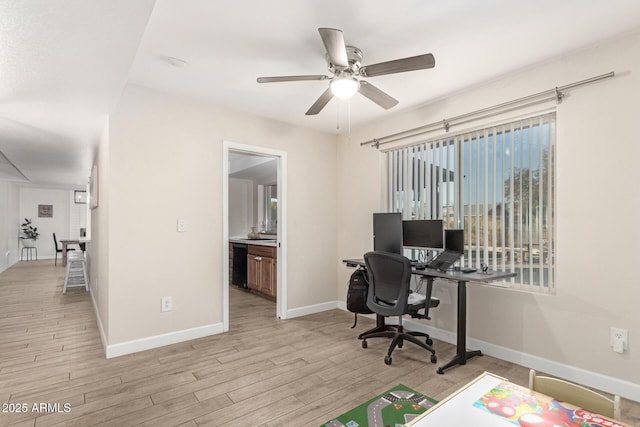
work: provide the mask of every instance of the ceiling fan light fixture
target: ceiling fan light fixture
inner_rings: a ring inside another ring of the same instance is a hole
[[[357,92],[384,109],[387,110],[399,104],[397,100],[365,80],[360,81],[359,78],[367,79],[371,77],[428,69],[435,67],[435,60],[432,54],[425,54],[362,66],[363,52],[355,46],[345,44],[343,33],[340,29],[326,28],[317,28],[325,48],[325,59],[327,63],[327,68],[334,76],[318,75],[305,75],[262,77],[257,77],[257,83],[286,82],[293,82],[309,80],[330,80],[329,87],[324,90],[320,96],[307,111],[305,115],[316,115],[335,97],[339,99],[348,100]]]
[[[358,80],[350,76],[348,77],[336,77],[331,81],[330,85],[331,91],[335,97],[345,100],[350,99],[357,92],[359,88],[359,84]]]

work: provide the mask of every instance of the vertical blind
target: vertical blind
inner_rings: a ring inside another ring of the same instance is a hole
[[[465,242],[464,264],[475,266],[484,263],[497,270],[510,270],[518,274],[510,280],[511,286],[543,292],[554,292],[555,216],[555,112],[530,118],[392,150],[387,151],[389,211],[402,212],[404,219],[442,219],[446,229],[464,228]]]

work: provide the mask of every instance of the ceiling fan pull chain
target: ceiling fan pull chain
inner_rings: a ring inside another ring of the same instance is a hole
[[[346,102],[348,102],[347,106],[348,112],[348,134],[350,138],[351,132],[351,101],[350,99]]]

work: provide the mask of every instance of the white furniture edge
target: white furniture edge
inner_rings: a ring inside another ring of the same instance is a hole
[[[521,352],[473,338],[467,336],[467,345],[469,349],[481,350],[483,354],[494,357],[564,379],[638,402],[640,401],[640,384],[635,384],[631,382],[597,373],[537,356]],[[433,338],[456,345],[456,336],[455,332],[448,331],[409,319],[404,321],[404,325],[408,329],[427,333]],[[453,369],[464,369],[464,366],[459,366]],[[475,363],[471,359],[468,364]],[[439,350],[436,346],[436,355]]]
[[[405,425],[408,426],[412,426],[423,423],[419,422],[426,417],[431,413],[437,410],[441,407],[446,403],[454,398],[475,384],[483,380],[488,376],[496,379],[502,381],[508,381],[507,379],[492,373],[485,371],[485,372],[458,389],[440,401],[435,405],[419,416],[414,419],[410,422]]]

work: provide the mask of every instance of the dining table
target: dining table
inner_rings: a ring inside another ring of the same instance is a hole
[[[66,267],[67,261],[67,254],[69,245],[77,244],[83,252],[89,240],[84,238],[80,238],[78,239],[63,239],[59,240],[62,247],[62,265]]]

